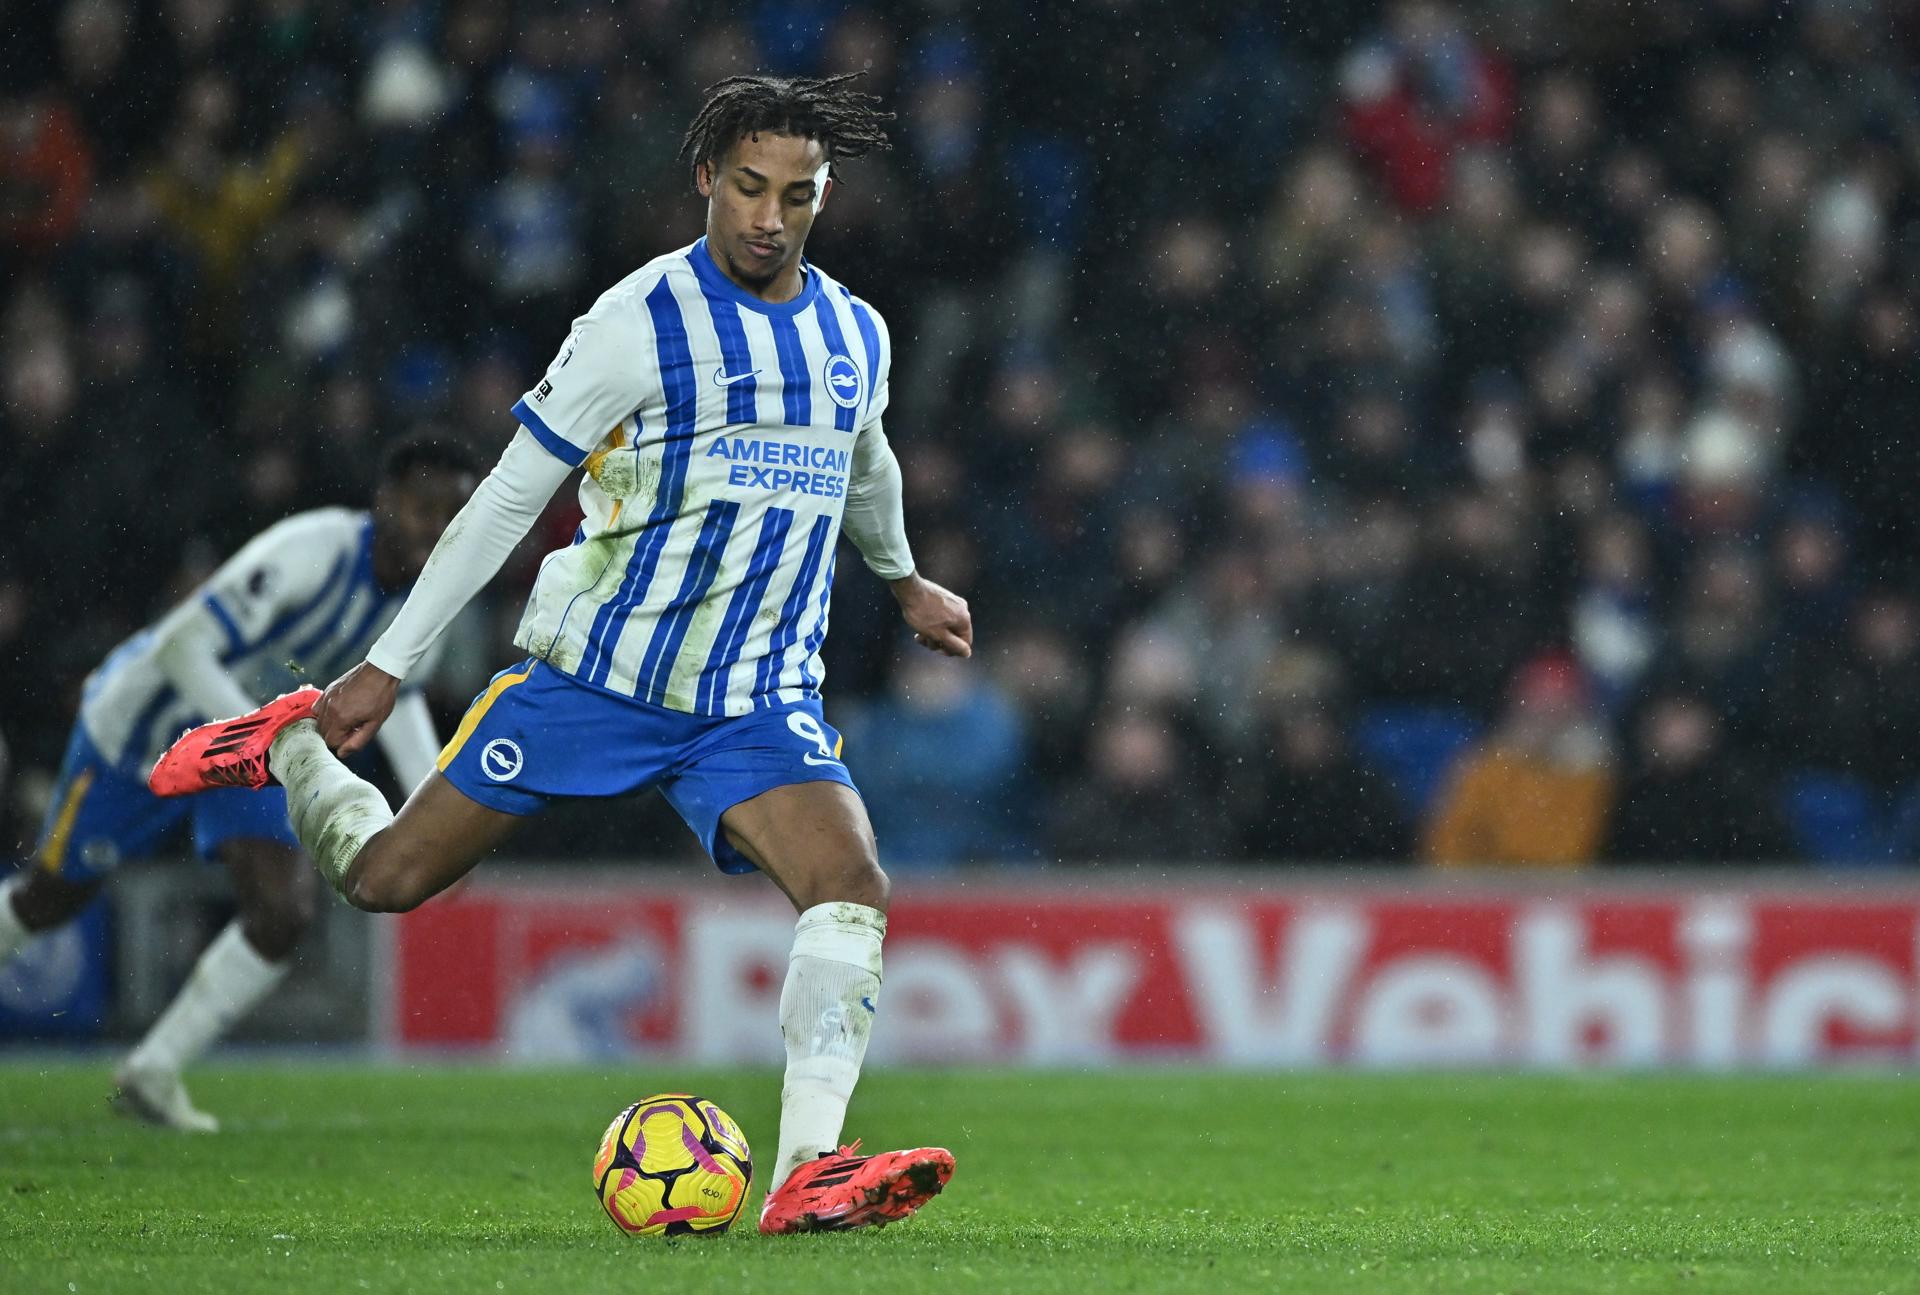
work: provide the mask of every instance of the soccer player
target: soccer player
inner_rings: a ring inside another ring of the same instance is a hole
[[[878,1002],[888,889],[867,816],[820,705],[821,657],[838,536],[844,532],[893,593],[921,645],[953,656],[971,655],[972,625],[965,601],[915,572],[902,517],[900,472],[880,422],[888,402],[889,336],[877,312],[801,256],[841,162],[886,145],[885,114],[845,76],[818,80],[741,76],[714,85],[683,140],[682,156],[707,207],[706,236],[631,273],[578,318],[540,381],[513,407],[519,426],[499,462],[444,534],[407,606],[362,662],[321,693],[307,690],[185,737],[154,772],[154,787],[172,793],[276,779],[286,787],[296,833],[348,902],[372,911],[408,911],[464,875],[517,824],[555,800],[659,787],[724,872],[764,871],[800,912],[779,1011],[787,1058],[778,1151],[760,1224],[764,1233],[849,1228],[905,1218],[944,1186],[954,1161],[939,1147],[866,1156],[837,1145]],[[495,572],[559,484],[578,466],[584,521],[571,544],[544,559],[515,640],[530,656],[497,676],[470,708],[430,776],[397,813],[340,762],[378,731],[398,689],[452,618]]]
[[[178,829],[190,825],[198,853],[225,866],[233,883],[239,913],[206,950],[178,995],[116,1072],[116,1108],[183,1131],[214,1132],[218,1120],[194,1106],[181,1080],[181,1070],[276,987],[313,915],[312,874],[301,860],[282,791],[216,790],[188,804],[160,799],[146,785],[145,774],[170,741],[189,725],[251,707],[313,676],[324,678],[359,658],[394,618],[443,528],[475,486],[477,468],[463,448],[418,436],[399,443],[386,455],[371,512],[328,507],[292,516],[262,532],[223,564],[193,596],[119,646],[89,677],[32,866],[0,885],[0,965],[33,937],[77,917],[121,860],[150,854]],[[411,689],[396,699],[394,719],[379,735],[396,777],[410,788],[432,771],[439,744],[423,698]]]

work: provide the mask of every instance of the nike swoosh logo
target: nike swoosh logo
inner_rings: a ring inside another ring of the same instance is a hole
[[[803,753],[803,763],[812,766],[840,766],[840,761],[828,758],[822,758],[816,757],[809,753]]]
[[[713,376],[713,380],[716,386],[725,387],[744,380],[755,377],[761,370],[757,369],[744,373],[729,376],[724,374],[723,368],[716,368]]]

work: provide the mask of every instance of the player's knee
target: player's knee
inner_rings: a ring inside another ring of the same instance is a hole
[[[797,888],[796,900],[802,910],[824,903],[854,903],[885,911],[890,895],[890,880],[871,854],[863,858],[850,859],[842,866],[822,872]]]
[[[433,892],[427,882],[427,870],[413,866],[405,855],[395,852],[381,852],[365,849],[349,869],[342,893],[351,905],[364,911],[383,913],[400,913],[410,911],[426,901]]]
[[[863,824],[858,836],[858,848],[850,853],[841,883],[848,893],[830,897],[828,901],[854,902],[885,911],[891,888],[890,880],[879,864],[877,842],[870,824]]]
[[[380,913],[399,913],[411,911],[427,898],[425,890],[411,882],[405,873],[395,869],[375,869],[358,870],[359,875],[350,875],[345,890],[345,896],[350,904],[364,911]]]
[[[849,893],[839,898],[846,902],[855,902],[883,911],[887,908],[891,890],[891,881],[878,862],[877,846],[869,830],[863,843],[865,848],[850,862],[843,882]]]

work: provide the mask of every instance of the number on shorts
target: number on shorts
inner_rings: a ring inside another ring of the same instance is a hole
[[[811,716],[803,712],[789,713],[786,721],[789,728],[795,735],[814,744],[821,756],[826,759],[831,760],[836,758],[833,744],[820,723]]]

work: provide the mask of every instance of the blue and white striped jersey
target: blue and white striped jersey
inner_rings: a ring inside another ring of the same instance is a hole
[[[223,564],[196,593],[155,624],[124,641],[86,680],[79,718],[97,747],[120,766],[145,769],[184,729],[220,716],[206,716],[171,683],[159,658],[163,645],[184,618],[213,617],[225,639],[218,656],[224,671],[257,703],[308,683],[322,686],[359,661],[402,606],[407,590],[381,590],[373,576],[373,522],[368,512],[327,508],[294,515],[263,531]],[[413,677],[420,680],[432,673],[431,655]]]
[[[683,712],[724,716],[818,695],[836,547],[857,440],[879,420],[888,400],[889,342],[880,314],[816,268],[807,265],[801,291],[793,301],[770,305],[737,287],[714,263],[702,241],[646,265],[604,294],[575,325],[540,383],[514,406],[515,417],[555,456],[586,468],[579,495],[585,519],[572,545],[545,558],[516,636],[516,644],[581,681]]]

